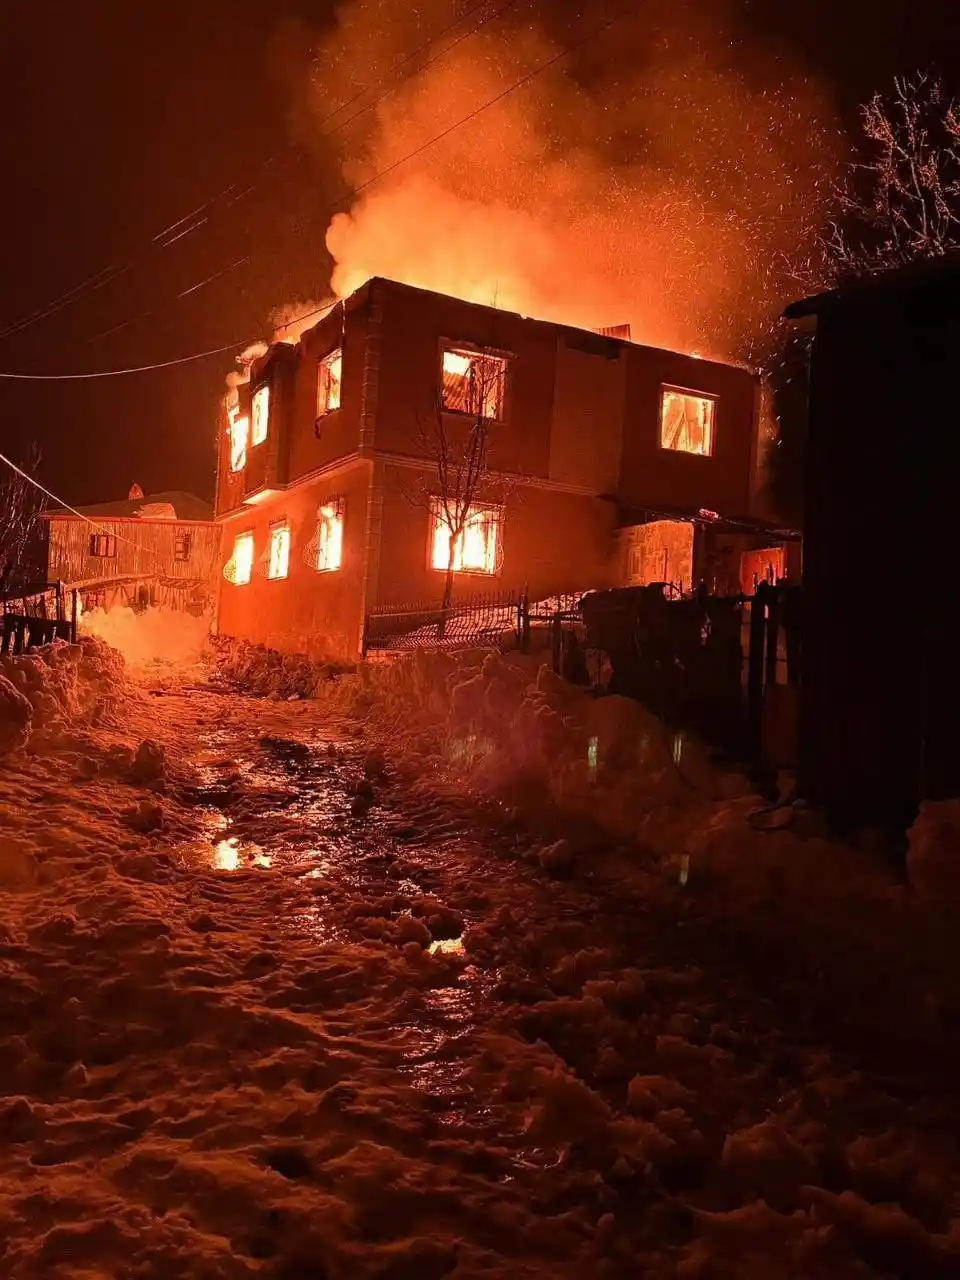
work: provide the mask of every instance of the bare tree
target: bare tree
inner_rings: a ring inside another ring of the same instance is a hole
[[[850,166],[845,182],[837,193],[837,215],[821,241],[827,274],[834,280],[892,269],[920,259],[941,257],[960,248],[960,106],[937,78],[918,74],[912,78],[897,77],[891,94],[877,94],[861,109],[866,158]]]
[[[0,598],[11,588],[22,586],[32,542],[39,526],[39,518],[46,505],[46,498],[27,478],[11,468],[0,480]],[[35,448],[23,469],[32,475],[36,472],[39,462],[39,451]]]
[[[491,446],[500,420],[504,393],[505,360],[485,351],[466,349],[444,351],[441,386],[429,418],[419,420],[415,443],[417,455],[430,463],[417,485],[404,491],[409,501],[427,510],[446,534],[440,632],[441,636],[451,607],[455,578],[465,554],[465,544],[471,529],[476,527],[480,535],[498,541],[498,531],[494,526],[508,486],[507,478],[490,467]]]
[[[857,278],[960,252],[960,102],[950,96],[940,79],[919,74],[895,79],[890,93],[876,93],[861,109],[862,132],[858,159],[850,164],[835,194],[835,215],[818,240],[812,259],[792,265],[796,288],[810,293]],[[772,335],[767,371],[779,434],[769,459],[767,485],[774,507],[788,518],[798,518],[802,505],[802,468],[806,431],[806,382],[811,333],[781,323]]]

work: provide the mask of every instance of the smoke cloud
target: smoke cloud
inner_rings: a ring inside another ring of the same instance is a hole
[[[790,287],[783,270],[814,237],[833,178],[838,149],[828,99],[787,51],[743,33],[730,6],[713,0],[687,6],[654,0],[368,187],[330,223],[325,242],[333,261],[331,291],[343,298],[375,274],[525,314],[586,327],[631,323],[634,340],[724,358],[752,358]],[[543,3],[517,3],[463,39],[492,8],[477,11],[396,71],[397,64],[472,7],[472,1],[347,0],[319,49],[299,119],[310,117],[327,156],[332,131],[344,180],[355,190],[600,26],[606,13],[591,9],[566,23]],[[351,114],[408,76],[369,112],[345,124]],[[330,111],[366,87],[367,95],[330,121]]]

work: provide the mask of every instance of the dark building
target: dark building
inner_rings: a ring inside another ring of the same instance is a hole
[[[884,274],[790,306],[787,316],[815,321],[810,373],[803,584],[804,608],[801,749],[803,784],[809,798],[849,821],[909,823],[921,799],[960,795],[960,759],[957,748],[958,678],[955,627],[957,481],[960,474],[957,379],[960,362],[960,260],[947,261]]]

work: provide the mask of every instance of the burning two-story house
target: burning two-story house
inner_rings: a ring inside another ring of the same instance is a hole
[[[221,528],[219,632],[282,651],[352,659],[362,650],[365,619],[375,609],[416,600],[440,602],[452,549],[440,494],[429,495],[438,466],[423,425],[437,417],[455,433],[459,423],[482,415],[490,437],[484,482],[452,550],[454,604],[484,589],[527,589],[532,599],[594,587],[667,581],[687,587],[701,578],[723,576],[734,590],[749,576],[786,574],[786,544],[749,520],[757,463],[759,384],[747,369],[632,343],[623,331],[589,332],[513,314],[377,278],[340,303],[294,343],[275,342],[249,366],[249,379],[226,396],[218,462],[216,516]]]

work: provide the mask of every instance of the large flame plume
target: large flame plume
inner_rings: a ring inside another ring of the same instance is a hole
[[[728,5],[712,0],[693,6],[653,1],[370,186],[329,224],[326,240],[333,263],[331,292],[343,298],[375,274],[526,314],[587,327],[630,322],[635,341],[729,358],[751,356],[784,292],[782,264],[815,233],[834,172],[836,136],[825,96],[787,52],[737,30]],[[605,13],[592,10],[565,25],[543,0],[526,0],[443,52],[479,20],[472,16],[437,44],[404,66],[405,82],[336,136],[344,179],[356,189],[601,24]],[[371,98],[397,82],[390,74],[400,61],[471,6],[470,0],[431,0],[411,7],[402,0],[347,0],[318,50],[309,87],[309,108],[326,151],[330,131],[321,118],[367,85]]]

